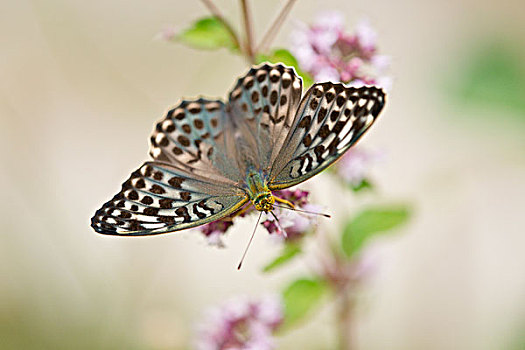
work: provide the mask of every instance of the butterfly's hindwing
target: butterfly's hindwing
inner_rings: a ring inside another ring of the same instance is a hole
[[[257,166],[261,169],[267,169],[274,160],[292,125],[294,114],[299,104],[302,91],[302,81],[295,73],[293,69],[279,64],[275,65],[263,64],[248,71],[246,75],[238,79],[236,84],[229,96],[229,102],[230,112],[236,121],[237,127],[244,135],[243,139],[252,142],[250,147],[257,150]]]
[[[358,141],[375,120],[384,106],[385,99],[383,91],[375,87],[346,87],[341,84],[323,83],[313,85],[305,95],[297,112],[292,131],[285,142],[281,151],[272,168],[269,185],[272,190],[292,186],[306,180],[325,168],[336,160],[354,144]]]
[[[99,233],[118,235],[149,235],[173,231],[196,226],[224,217],[234,212],[247,201],[246,195],[238,189],[227,184],[213,183],[207,181],[178,167],[156,162],[147,162],[140,168],[132,173],[131,177],[123,184],[120,192],[98,210],[92,220],[92,227]]]

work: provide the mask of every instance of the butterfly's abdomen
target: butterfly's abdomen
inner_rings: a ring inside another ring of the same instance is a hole
[[[248,196],[249,194],[250,199],[257,210],[262,211],[269,211],[273,210],[273,204],[275,200],[272,194],[267,185],[265,180],[262,175],[258,172],[254,171],[250,171],[247,175],[246,181]]]

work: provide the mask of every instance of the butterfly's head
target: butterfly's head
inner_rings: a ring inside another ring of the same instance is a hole
[[[273,210],[273,204],[275,203],[275,199],[271,192],[270,191],[261,193],[252,200],[253,204],[254,205],[256,210],[268,212]]]

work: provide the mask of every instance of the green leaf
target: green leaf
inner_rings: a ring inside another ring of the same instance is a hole
[[[499,114],[503,115],[505,111],[514,112],[521,120],[525,120],[525,70],[523,66],[524,55],[514,41],[499,40],[485,42],[481,47],[472,51],[464,60],[465,64],[457,68],[451,83],[447,82],[447,93],[456,98],[462,103],[471,105],[480,108],[491,108]],[[500,118],[492,118],[492,114],[486,114],[500,124]]]
[[[328,289],[327,283],[319,279],[311,279],[305,278],[303,279],[299,279],[291,283],[283,292],[283,297],[285,308],[284,316],[285,323],[285,327],[288,327],[303,319],[315,309],[320,303],[323,296]]]
[[[263,268],[263,272],[269,272],[287,263],[301,252],[300,246],[296,244],[287,244],[284,248],[280,255],[278,256],[272,261]]]
[[[291,52],[285,49],[275,49],[268,58],[269,62],[275,63],[280,62],[286,65],[291,66],[298,68],[298,62]]]
[[[298,73],[303,79],[303,85],[304,89],[307,89],[311,87],[314,83],[314,81],[312,77],[307,73],[302,71],[298,71]]]
[[[410,213],[409,207],[398,205],[397,206],[381,207],[371,208],[364,210],[346,224],[342,237],[342,247],[345,254],[349,257],[354,256],[364,246],[368,239],[381,233],[397,228],[402,225],[408,220]]]
[[[301,70],[297,60],[290,51],[280,48],[272,51],[269,55],[261,54],[257,55],[256,60],[257,63],[269,62],[272,63],[282,63],[288,66],[294,67],[298,75],[302,77],[303,81],[304,88],[310,87],[313,83],[313,79],[308,73]]]
[[[224,25],[224,24],[215,17],[205,17],[194,22],[191,27],[185,30],[175,37],[176,39],[185,44],[194,48],[201,49],[208,49],[210,50],[222,48],[226,48],[232,50],[237,50],[238,48],[228,29]]]
[[[360,183],[356,184],[350,184],[350,188],[355,192],[357,193],[362,191],[365,190],[369,190],[373,189],[373,185],[368,179],[364,178],[363,178]]]

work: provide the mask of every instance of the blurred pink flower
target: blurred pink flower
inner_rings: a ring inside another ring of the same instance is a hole
[[[281,299],[277,296],[266,296],[256,301],[241,297],[230,300],[218,307],[211,309],[203,322],[198,328],[197,332],[196,347],[197,350],[229,350],[238,349],[269,350],[277,348],[272,334],[278,329],[283,320],[283,307]]]
[[[222,235],[233,225],[233,221],[231,217],[227,217],[223,219],[215,221],[204,225],[200,227],[201,232],[205,235],[209,244],[222,248],[224,244],[222,240]]]
[[[372,243],[369,244],[356,261],[353,262],[352,271],[352,280],[357,281],[363,281],[369,278],[378,273],[382,264],[383,259],[377,246]]]
[[[359,148],[353,148],[348,151],[345,154],[336,165],[336,172],[340,178],[351,185],[356,186],[360,184],[368,175],[372,165],[383,159],[384,155],[379,152],[366,151]]]
[[[345,258],[336,254],[325,254],[318,261],[319,265],[314,267],[320,275],[334,287],[345,289],[355,287],[361,283],[371,279],[380,271],[381,261],[382,260],[377,248],[372,246],[351,259]]]
[[[377,39],[377,34],[370,24],[367,19],[362,19],[357,25],[355,31],[355,35],[360,46],[362,50],[369,53],[373,53],[375,51]]]
[[[292,46],[291,51],[297,59],[301,68],[313,76],[315,81],[324,81],[341,82],[356,86],[375,84],[389,90],[391,86],[391,79],[385,75],[390,63],[389,57],[377,54],[377,34],[366,19],[359,22],[353,34],[345,33],[343,15],[338,12],[327,12],[320,15],[313,24],[309,26],[301,22],[292,34]]]
[[[174,26],[166,26],[163,30],[156,34],[154,37],[155,40],[160,40],[169,41],[174,40],[177,35],[178,35],[178,29]]]
[[[276,223],[274,218],[269,215],[263,224],[270,234],[276,234],[279,240],[293,241],[301,238],[306,234],[314,229],[317,222],[318,217],[314,215],[302,213],[290,210],[275,209],[276,216],[279,218],[279,225]],[[300,207],[296,206],[297,209],[305,210],[316,213],[321,213],[321,206],[311,204],[307,204]],[[285,235],[281,230],[281,227],[285,231]]]
[[[275,196],[289,201],[293,203],[294,205],[299,206],[303,206],[307,204],[308,202],[309,191],[304,191],[300,189],[295,189],[293,190],[283,190],[275,191],[274,194]]]
[[[316,216],[297,212],[292,210],[279,208],[275,207],[274,212],[279,220],[279,223],[276,222],[274,217],[268,214],[262,224],[270,234],[276,234],[280,239],[293,240],[300,238],[313,229],[317,218]],[[280,198],[285,199],[293,203],[297,209],[301,209],[314,212],[319,212],[321,208],[318,206],[308,204],[308,200],[309,192],[298,189],[293,190],[284,190],[278,191],[274,194]],[[282,232],[283,230],[287,232]]]

